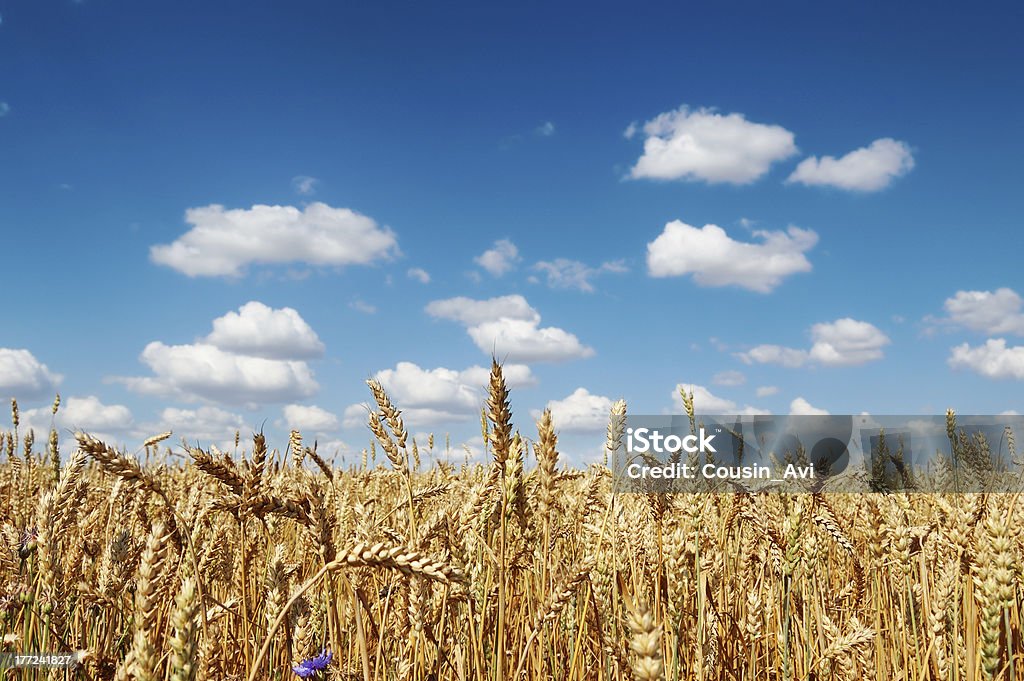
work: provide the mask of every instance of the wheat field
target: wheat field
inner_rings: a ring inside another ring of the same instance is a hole
[[[134,455],[78,432],[73,453],[62,462],[55,431],[44,445],[20,430],[15,402],[11,430],[2,435],[0,474],[0,611],[4,653],[75,653],[73,670],[6,669],[6,678],[247,681],[290,679],[412,680],[591,679],[765,680],[890,679],[925,680],[1016,679],[1021,677],[1022,509],[1016,494],[796,493],[614,494],[612,474],[605,464],[574,470],[560,463],[557,437],[548,411],[535,423],[514,423],[501,367],[494,362],[483,419],[488,459],[481,463],[420,465],[434,444],[411,441],[399,409],[377,382],[368,382],[378,409],[367,417],[375,440],[360,465],[334,469],[296,432],[276,450],[258,433],[229,452],[181,445],[184,462],[169,456],[168,434],[154,436]],[[621,401],[612,408],[607,448],[614,449],[625,407]]]

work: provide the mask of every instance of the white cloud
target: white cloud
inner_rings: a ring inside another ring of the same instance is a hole
[[[590,357],[596,354],[592,347],[583,345],[575,335],[557,327],[548,327],[540,328],[536,322],[512,319],[501,319],[493,322],[486,322],[468,329],[469,335],[481,350],[511,362],[557,362]]]
[[[948,363],[952,368],[968,368],[985,377],[995,379],[1005,379],[1009,378],[1024,380],[1024,346],[1007,347],[1005,339],[988,339],[983,346],[971,347],[967,342],[952,348]]]
[[[815,341],[809,353],[810,360],[829,366],[859,365],[883,358],[882,348],[892,342],[883,332],[870,323],[849,318],[843,318],[830,323],[819,323],[814,325],[811,330],[812,339]]]
[[[407,272],[407,276],[423,284],[428,284],[431,280],[430,274],[425,270],[421,268],[410,268]]]
[[[672,394],[673,402],[677,411],[684,412],[684,407],[680,390],[684,389],[688,394],[692,392],[694,396],[694,408],[696,413],[731,413],[737,406],[734,401],[719,397],[703,386],[697,385],[678,384]]]
[[[490,374],[490,368],[473,366],[461,371],[444,368],[425,369],[412,362],[399,362],[394,369],[387,369],[376,372],[375,378],[380,381],[397,407],[402,410],[406,425],[410,427],[425,427],[442,423],[465,421],[478,415],[486,396],[486,388]],[[535,380],[528,366],[507,363],[503,368],[503,374],[509,387],[516,388],[534,384]],[[364,404],[351,405],[345,409],[343,420],[346,428],[367,424],[367,413]]]
[[[26,349],[0,348],[0,396],[28,400],[53,396],[63,376],[53,372]]]
[[[650,277],[666,277],[692,274],[695,282],[702,286],[737,286],[761,293],[768,293],[778,286],[784,278],[792,274],[811,271],[812,266],[804,254],[818,242],[816,232],[791,226],[785,231],[753,231],[754,236],[762,239],[760,243],[741,242],[732,238],[719,226],[712,224],[699,228],[675,220],[666,224],[662,233],[647,245],[647,264]]]
[[[880,190],[888,186],[894,179],[906,174],[914,167],[913,157],[908,144],[889,138],[874,140],[870,146],[857,149],[837,159],[831,156],[817,157],[808,157],[801,162],[786,181],[810,185],[831,186],[847,190],[868,192]]]
[[[339,421],[336,415],[320,407],[313,405],[288,404],[283,409],[283,414],[286,425],[290,429],[296,429],[304,432],[319,433],[325,433],[337,430],[339,426]]]
[[[453,442],[450,460],[455,462],[462,461],[466,461],[474,463],[483,461],[486,455],[487,450],[485,444],[481,435],[477,435],[457,443]]]
[[[776,394],[779,392],[779,388],[775,386],[761,386],[756,389],[756,396],[760,398],[771,396]]]
[[[546,121],[539,126],[538,126],[536,130],[537,134],[544,137],[548,137],[554,135],[555,131],[555,124],[550,121]]]
[[[313,195],[316,191],[319,181],[317,178],[303,175],[292,177],[291,185],[293,190],[298,194],[305,196]]]
[[[483,394],[480,386],[467,383],[458,371],[445,368],[424,369],[412,362],[399,362],[394,369],[386,369],[376,373],[376,377],[386,389],[394,402],[406,413],[411,409],[416,410],[429,409],[454,415],[465,418],[479,408]]]
[[[342,418],[342,424],[344,428],[351,429],[361,427],[367,427],[368,423],[368,415],[371,409],[369,402],[354,403],[345,408]]]
[[[761,415],[770,413],[764,410],[748,405],[740,409],[735,401],[717,396],[704,386],[687,384],[677,384],[672,394],[674,409],[680,413],[684,413],[684,407],[680,390],[684,390],[688,393],[692,392],[694,396],[694,411],[698,414],[718,414]]]
[[[309,446],[316,445],[318,454],[333,465],[336,464],[337,458],[340,455],[344,461],[345,456],[354,453],[351,446],[345,441],[338,439],[332,439],[319,442],[315,442]]]
[[[502,365],[502,373],[508,388],[518,388],[536,385],[537,381],[533,375],[529,366],[522,364],[513,364],[507,363]],[[475,365],[463,370],[459,374],[460,380],[471,386],[478,387],[482,391],[486,390],[490,380],[491,368]]]
[[[816,324],[811,327],[812,346],[809,351],[770,344],[759,345],[747,351],[735,354],[746,364],[776,364],[790,369],[813,363],[828,366],[855,366],[883,358],[883,348],[892,342],[883,332],[870,323],[847,318],[843,318],[833,322]]]
[[[546,406],[551,411],[553,423],[556,429],[567,432],[596,432],[603,431],[608,424],[609,414],[613,401],[607,397],[590,393],[584,388],[580,387],[563,399],[549,401]],[[539,411],[533,411],[534,418],[539,418],[541,414]]]
[[[944,306],[949,316],[948,321],[972,330],[992,334],[1009,334],[1024,335],[1024,302],[1014,290],[1007,288],[1001,288],[994,291],[958,291],[953,297],[946,300]]]
[[[103,404],[96,396],[89,395],[84,397],[71,396],[63,400],[56,418],[58,423],[100,430],[123,430],[133,427],[133,415],[127,406],[118,404],[110,405]],[[50,412],[48,408],[43,411]]]
[[[514,269],[521,259],[517,248],[509,239],[503,239],[495,242],[493,247],[474,259],[477,264],[496,277],[500,277]]]
[[[241,415],[211,406],[202,406],[197,409],[186,409],[171,407],[163,409],[160,413],[158,423],[146,426],[145,431],[151,434],[169,430],[186,438],[189,443],[195,444],[214,443],[224,448],[233,443],[235,432],[239,431],[241,435],[240,446],[247,446],[246,438],[252,429]],[[252,446],[249,440],[248,446]]]
[[[186,221],[193,227],[172,243],[152,246],[149,255],[155,263],[171,267],[189,276],[241,276],[248,265],[299,263],[327,266],[366,264],[392,257],[398,250],[395,234],[386,227],[382,228],[371,218],[345,208],[333,208],[321,202],[314,202],[302,209],[291,206],[254,205],[251,209],[226,209],[218,204],[186,210]]]
[[[119,383],[138,393],[192,401],[207,400],[251,406],[277,402],[295,401],[313,396],[319,387],[305,359],[322,356],[324,347],[315,332],[293,308],[273,309],[257,301],[251,302],[214,320],[212,333],[192,344],[168,345],[159,341],[149,342],[140,355],[140,360],[152,370],[153,376],[106,378],[107,382]]]
[[[685,105],[676,110],[663,113],[644,124],[644,153],[630,171],[630,177],[663,180],[684,180],[716,183],[749,184],[768,172],[772,164],[797,154],[793,133],[777,125],[766,125],[748,121],[742,114],[734,113],[723,115],[706,108],[692,110]],[[625,132],[628,139],[638,132],[634,123]]]
[[[130,408],[123,405],[105,405],[95,395],[82,397],[74,396],[63,398],[58,413],[54,417],[50,405],[21,412],[21,430],[26,433],[30,428],[35,431],[37,444],[43,442],[51,426],[57,429],[61,437],[70,448],[71,444],[68,432],[82,431],[90,433],[97,437],[103,434],[108,436],[112,433],[124,434],[135,426]]]
[[[167,345],[161,342],[151,342],[146,346],[140,358],[155,374],[151,377],[120,377],[111,379],[139,393],[190,400],[205,399],[236,404],[260,404],[295,400],[309,397],[316,393],[318,386],[309,367],[304,361],[290,360],[277,360],[232,354],[209,344]]]
[[[356,299],[349,303],[349,307],[354,310],[366,314],[375,314],[377,310],[376,306],[370,304],[360,299]]]
[[[712,383],[719,385],[728,387],[741,385],[745,383],[746,379],[745,375],[742,372],[734,370],[729,370],[717,373],[712,378]]]
[[[807,400],[802,397],[797,397],[790,403],[790,415],[820,415],[822,416],[830,414],[827,410],[817,408],[811,405]]]
[[[231,311],[213,321],[213,331],[203,341],[227,352],[271,359],[306,359],[320,357],[324,354],[324,346],[315,332],[296,310],[289,307],[274,309],[258,301],[250,301],[239,308],[238,312]]]
[[[7,102],[0,101],[0,117],[4,117],[10,112],[11,108]]]
[[[923,436],[938,436],[946,433],[945,424],[934,419],[913,419],[906,422],[905,427],[914,433]],[[876,420],[870,419],[871,423],[871,427],[881,427]]]
[[[766,364],[775,364],[789,368],[796,368],[806,364],[808,357],[807,351],[771,344],[761,344],[746,352],[736,353],[736,356],[748,365],[757,363]]]
[[[482,351],[513,363],[541,361],[555,362],[593,356],[595,350],[582,344],[575,335],[556,327],[540,327],[540,315],[521,295],[512,295],[486,300],[475,300],[462,297],[435,301],[427,305],[426,310],[431,316],[458,321],[465,325],[471,338]]]
[[[520,295],[509,295],[483,300],[477,300],[466,297],[458,297],[430,302],[425,308],[427,313],[435,318],[452,320],[470,326],[505,318],[536,322],[540,322],[540,314]]]
[[[574,289],[589,293],[595,291],[591,279],[605,273],[625,273],[627,269],[622,261],[606,262],[596,268],[587,265],[579,261],[563,258],[558,258],[552,261],[540,261],[533,266],[534,270],[545,273],[548,287],[558,289]]]

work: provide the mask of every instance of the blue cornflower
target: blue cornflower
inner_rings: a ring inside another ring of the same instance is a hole
[[[325,670],[333,659],[333,654],[325,649],[319,655],[303,661],[299,664],[293,667],[293,672],[301,678],[311,678],[319,671]]]

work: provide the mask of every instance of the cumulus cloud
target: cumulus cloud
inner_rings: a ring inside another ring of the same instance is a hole
[[[883,358],[883,348],[892,342],[883,332],[870,323],[849,318],[843,318],[832,322],[814,324],[811,328],[812,348],[805,350],[770,344],[759,345],[745,352],[737,353],[737,357],[747,364],[775,364],[789,368],[797,368],[809,363],[827,366],[855,366]]]
[[[789,275],[810,271],[813,267],[804,254],[819,241],[816,232],[791,226],[785,232],[759,230],[752,233],[761,241],[753,243],[735,240],[721,227],[710,223],[699,229],[677,219],[666,224],[662,233],[647,245],[647,264],[650,277],[666,277],[692,275],[695,282],[703,287],[737,286],[761,293],[771,292]]]
[[[1024,335],[1024,300],[1013,290],[1005,287],[993,291],[958,291],[953,297],[946,300],[944,306],[949,317],[945,320],[939,320],[988,334],[1007,334]]]
[[[703,181],[709,183],[730,183],[739,185],[751,183],[768,172],[772,164],[795,155],[797,151],[793,133],[778,125],[769,125],[751,122],[738,112],[724,115],[705,108],[693,110],[685,105],[676,110],[663,113],[644,124],[642,130],[645,136],[643,154],[630,171],[630,177],[663,180]],[[626,131],[626,138],[634,136],[638,130],[634,123]]]
[[[158,422],[146,427],[147,432],[156,433],[169,430],[182,435],[191,443],[213,443],[226,449],[233,444],[235,432],[240,432],[244,447],[245,439],[254,429],[241,415],[211,406],[202,406],[196,409],[186,409],[174,407],[165,408],[160,412]]]
[[[87,428],[99,430],[125,430],[133,427],[133,416],[128,406],[117,404],[109,405],[102,403],[98,397],[90,395],[82,397],[71,396],[63,400],[56,418],[58,423],[70,427]]]
[[[822,416],[830,414],[827,410],[817,408],[810,404],[807,400],[802,397],[797,397],[790,403],[790,415],[797,415]]]
[[[325,460],[329,461],[334,465],[339,454],[343,457],[343,462],[345,456],[353,452],[352,447],[345,441],[338,439],[330,439],[318,442],[318,452]]]
[[[410,268],[407,272],[407,276],[423,284],[428,284],[431,280],[430,274],[425,270],[421,268]]]
[[[556,289],[573,289],[589,293],[595,291],[591,279],[606,273],[625,273],[627,269],[622,261],[606,262],[597,267],[591,267],[579,261],[563,258],[558,258],[552,261],[540,261],[534,265],[533,269],[546,274],[546,282],[549,287]]]
[[[485,322],[505,318],[536,322],[540,322],[540,315],[527,301],[523,296],[517,294],[482,300],[477,300],[462,296],[430,302],[425,309],[428,314],[436,318],[457,321],[469,327]]]
[[[502,365],[502,373],[509,388],[521,388],[535,385],[537,381],[528,365],[507,363]],[[460,371],[460,379],[469,385],[479,387],[482,391],[486,390],[490,380],[491,368],[475,365]]]
[[[324,352],[324,346],[315,332],[296,310],[289,307],[274,309],[258,301],[250,301],[239,308],[237,312],[232,311],[213,321],[213,331],[205,338],[205,342],[225,351],[270,359],[307,359],[321,357]]]
[[[601,432],[607,427],[610,412],[613,402],[609,397],[593,394],[581,387],[563,399],[549,401],[546,406],[551,412],[553,424],[557,430],[568,432]],[[532,415],[537,419],[542,414],[538,411],[534,411]]]
[[[27,349],[0,348],[0,395],[7,398],[18,398],[24,400],[30,400],[53,396],[63,376],[51,371],[46,364],[42,363]]]
[[[4,117],[10,112],[11,108],[7,102],[0,101],[0,118]]]
[[[541,136],[546,137],[554,135],[556,130],[555,125],[552,121],[546,121],[536,128],[536,133]]]
[[[461,460],[469,463],[480,462],[487,456],[487,450],[485,444],[481,435],[477,435],[457,443],[452,442],[451,458],[455,460]]]
[[[492,275],[499,278],[516,267],[521,258],[517,247],[509,239],[503,239],[495,242],[493,247],[474,259],[476,263]]]
[[[889,138],[874,140],[870,146],[857,149],[837,159],[831,156],[805,158],[787,179],[787,183],[800,183],[806,185],[831,186],[846,190],[868,192],[884,189],[895,179],[909,172],[914,166],[913,156],[908,144]]]
[[[66,451],[74,446],[69,432],[83,431],[102,439],[116,440],[134,428],[134,418],[129,408],[120,404],[110,405],[104,404],[97,396],[72,396],[63,398],[58,412],[54,417],[50,406],[26,410],[21,412],[21,431],[26,432],[30,429],[35,430],[37,443],[44,440],[51,427],[56,428],[66,446],[60,448]]]
[[[759,398],[771,396],[776,394],[779,392],[779,388],[775,386],[761,386],[756,389],[755,395]]]
[[[411,362],[399,362],[394,369],[387,369],[377,372],[376,377],[388,391],[394,401],[399,404],[406,414],[429,410],[437,414],[447,414],[447,420],[465,420],[479,407],[482,396],[481,385],[467,383],[459,371],[445,368],[424,369]]]
[[[304,432],[325,433],[337,430],[339,426],[339,420],[336,415],[320,407],[313,405],[288,404],[282,409],[285,423],[289,429],[296,429]]]
[[[698,414],[722,414],[759,415],[768,414],[769,412],[749,405],[739,408],[736,402],[716,395],[703,385],[678,384],[672,394],[672,398],[675,411],[681,413],[685,411],[682,399],[681,391],[685,390],[688,394],[692,391],[694,398],[694,411]]]
[[[304,361],[288,360],[277,360],[233,354],[208,344],[167,345],[155,340],[145,347],[139,359],[155,373],[150,377],[117,377],[110,380],[123,384],[131,390],[144,394],[178,398],[192,401],[203,399],[236,404],[263,404],[307,398],[315,394],[319,387],[310,368]]]
[[[745,383],[746,379],[745,375],[742,372],[734,370],[729,370],[717,373],[712,378],[712,383],[719,385],[728,387],[741,385]]]
[[[192,344],[170,345],[155,340],[146,345],[139,359],[152,370],[153,376],[107,378],[108,382],[119,383],[138,393],[191,401],[208,400],[232,404],[254,405],[301,400],[315,394],[319,387],[306,360],[323,354],[323,346],[314,330],[291,308],[273,309],[254,300],[242,306],[238,312],[230,312],[214,320],[212,333]]]
[[[342,424],[344,428],[349,429],[368,426],[368,416],[371,410],[371,405],[367,402],[352,404],[345,408],[342,418]]]
[[[430,302],[426,308],[427,313],[435,317],[458,321],[467,327],[467,332],[476,345],[484,352],[503,358],[512,363],[556,362],[593,356],[595,350],[582,344],[575,335],[557,327],[540,327],[540,315],[521,295],[512,295],[484,300],[475,300],[461,297]]]
[[[932,419],[913,419],[906,422],[906,428],[913,433],[923,436],[938,436],[946,434],[945,424]],[[868,419],[871,427],[880,427],[879,423],[873,419]]]
[[[414,427],[424,427],[442,423],[466,421],[478,415],[485,398],[490,369],[480,366],[472,366],[461,371],[444,368],[425,369],[412,362],[399,362],[394,369],[385,369],[376,373],[375,377],[385,388],[394,402],[402,409],[407,426]],[[510,389],[534,384],[535,380],[528,366],[516,364],[505,364],[503,368],[503,374]],[[344,426],[349,427],[366,424],[367,411],[364,404],[349,405],[344,414]]]
[[[736,354],[745,364],[775,364],[789,368],[796,368],[806,364],[808,357],[808,351],[771,344],[761,344],[746,352]]]
[[[557,362],[590,357],[596,354],[592,347],[583,345],[575,335],[557,327],[548,327],[540,328],[536,323],[512,319],[501,319],[496,321],[486,322],[468,329],[469,335],[481,350],[515,362]]]
[[[305,207],[256,205],[249,209],[226,209],[218,204],[186,210],[185,219],[193,227],[172,243],[151,246],[150,255],[153,262],[173,268],[190,277],[207,276],[237,277],[243,274],[249,265],[301,263],[323,266],[363,265],[390,258],[397,253],[397,239],[388,227],[381,227],[371,218],[346,208],[333,208],[319,201]]]
[[[810,360],[829,366],[858,365],[883,358],[882,348],[892,342],[883,332],[870,323],[849,318],[843,318],[830,323],[819,323],[812,326],[811,333],[814,343],[809,353]]]
[[[300,175],[292,178],[291,184],[293,191],[300,195],[307,196],[313,195],[316,191],[319,181],[317,178],[304,175]]]
[[[1011,379],[1024,380],[1024,346],[1016,346],[1008,347],[1005,339],[1001,338],[987,340],[983,346],[971,347],[967,342],[952,348],[948,363],[952,368],[966,368],[988,378],[997,379]]]

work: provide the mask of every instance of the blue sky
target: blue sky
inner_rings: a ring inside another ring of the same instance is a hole
[[[369,438],[357,405],[370,397],[362,381],[376,374],[388,386],[416,432],[451,432],[456,443],[478,434],[481,373],[494,349],[509,365],[517,425],[532,435],[534,413],[550,404],[565,438],[588,449],[612,400],[625,397],[633,414],[677,410],[676,386],[693,385],[706,411],[927,413],[1019,411],[1024,367],[1024,276],[1020,274],[1021,126],[1024,9],[1009,3],[962,6],[866,3],[851,7],[740,3],[712,7],[518,4],[514,5],[293,2],[0,1],[0,215],[6,319],[0,339],[0,394],[18,396],[33,425],[49,428],[47,406],[58,389],[66,402],[59,427],[83,427],[129,444],[167,427],[193,440],[222,442],[236,429],[301,427],[308,437],[358,451]]]

